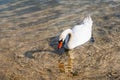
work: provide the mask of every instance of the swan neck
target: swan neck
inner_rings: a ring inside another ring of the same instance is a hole
[[[68,45],[70,43],[73,37],[72,32],[71,32],[67,34],[69,35]]]
[[[67,45],[68,50],[71,46],[72,41],[73,37],[73,34],[71,28],[69,31],[68,29],[67,35],[69,36],[67,42],[66,47]]]

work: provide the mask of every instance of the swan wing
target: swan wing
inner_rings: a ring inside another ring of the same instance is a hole
[[[92,24],[93,22],[90,16],[89,16],[84,19],[82,24],[74,26],[72,29],[73,33],[73,37],[74,37],[73,41],[73,45],[76,46],[83,44],[88,41],[91,37],[92,31]]]

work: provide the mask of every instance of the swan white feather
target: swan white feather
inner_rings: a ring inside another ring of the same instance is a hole
[[[88,42],[91,37],[92,33],[92,26],[93,22],[90,16],[87,16],[80,25],[76,25],[71,29],[67,29],[63,31],[59,37],[59,40],[62,40],[64,43],[64,47],[67,49],[72,49],[87,42],[87,40]]]

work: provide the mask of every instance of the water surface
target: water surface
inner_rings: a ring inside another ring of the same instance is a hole
[[[120,68],[119,70],[120,64],[120,22],[120,1],[118,0],[62,0],[8,0],[0,0],[0,63],[1,61],[0,68],[0,79],[15,79],[20,80],[18,79],[31,80],[43,80],[41,79],[50,80],[63,80],[67,79],[72,80],[82,80],[86,79],[91,80],[119,80],[120,78]],[[73,51],[75,58],[73,64],[73,74],[70,76],[66,73],[60,71],[58,66],[60,62],[66,63],[68,56],[62,52],[64,54],[60,55],[58,49],[57,51],[58,37],[57,37],[60,33],[60,32],[75,25],[80,23],[85,16],[90,13],[91,14],[94,22],[93,25],[93,36],[95,40],[94,44],[89,42],[85,44],[74,49]]]

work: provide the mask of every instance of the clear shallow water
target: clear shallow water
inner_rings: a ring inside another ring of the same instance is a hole
[[[13,79],[13,78],[29,80],[40,79],[50,79],[52,80],[59,79],[57,80],[66,79],[72,80],[72,78],[77,79],[84,79],[93,80],[93,79],[97,80],[98,78],[102,80],[109,79],[118,79],[120,75],[119,69],[120,65],[120,53],[119,55],[120,49],[120,23],[119,24],[120,18],[120,1],[118,0],[73,0],[37,0],[0,0],[0,56],[0,61],[2,62],[0,65],[0,74],[1,74],[0,78],[4,77],[6,79]],[[63,62],[63,63],[67,61],[67,55],[63,54],[62,57],[58,55],[59,51],[57,49],[57,44],[58,36],[62,30],[73,27],[75,25],[81,22],[84,16],[89,13],[91,13],[94,22],[93,27],[93,34],[95,41],[93,44],[87,43],[81,47],[74,49],[75,56],[75,60],[73,65],[76,77],[72,76],[73,77],[68,77],[66,73],[61,73],[58,67],[59,61]],[[35,74],[30,74],[33,72]]]

